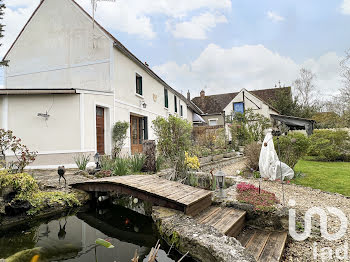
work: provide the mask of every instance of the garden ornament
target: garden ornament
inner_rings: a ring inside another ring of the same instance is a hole
[[[64,175],[66,171],[65,167],[63,166],[59,166],[58,169],[59,181],[59,185],[62,177],[63,178],[65,182],[65,187],[66,185],[66,177],[65,179]]]

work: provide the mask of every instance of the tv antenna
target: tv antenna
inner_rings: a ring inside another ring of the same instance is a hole
[[[95,14],[97,10],[97,3],[100,2],[116,2],[116,0],[91,0],[92,10],[93,26],[93,38],[95,39],[94,35],[95,31],[94,28],[95,30]],[[95,48],[95,42],[93,47]]]

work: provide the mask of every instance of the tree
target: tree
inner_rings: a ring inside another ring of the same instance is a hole
[[[342,60],[340,64],[341,66],[341,76],[343,80],[344,87],[340,89],[341,93],[341,100],[340,100],[344,107],[344,111],[348,112],[349,114],[350,110],[350,48],[349,50],[344,53],[346,53],[346,57]]]
[[[299,102],[302,107],[311,107],[313,104],[314,98],[314,94],[316,90],[316,88],[314,84],[315,76],[311,71],[304,68],[303,67],[300,71],[299,79],[298,77],[294,82],[295,89],[296,93],[296,97],[298,98]]]
[[[115,158],[119,155],[125,142],[125,140],[127,136],[127,130],[129,127],[129,123],[127,122],[121,122],[119,121],[114,124],[112,134],[112,139],[114,143],[112,154],[112,157]]]
[[[299,106],[297,102],[297,99],[293,98],[292,94],[291,89],[290,87],[286,88],[282,88],[277,91],[275,99],[272,99],[269,101],[271,105],[283,115],[292,116],[297,116],[297,113]]]
[[[3,0],[0,0],[0,39],[4,37],[3,32],[4,34],[4,26],[1,22],[3,18],[4,14],[4,9],[6,8],[4,2],[3,4]],[[9,61],[0,61],[0,66],[7,66],[8,62]],[[0,44],[0,48],[2,46],[1,42]]]

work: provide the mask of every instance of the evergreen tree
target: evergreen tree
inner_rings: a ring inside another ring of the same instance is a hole
[[[4,37],[3,32],[4,34],[4,25],[2,23],[3,18],[4,14],[4,9],[6,8],[4,2],[3,4],[3,0],[0,0],[0,40]],[[0,61],[0,66],[7,66],[7,62],[9,61]],[[1,42],[0,44],[0,48],[2,46]]]

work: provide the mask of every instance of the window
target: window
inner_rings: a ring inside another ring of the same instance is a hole
[[[164,90],[164,105],[167,109],[169,106],[168,95],[168,91],[165,87]]]
[[[140,95],[143,95],[142,88],[142,76],[138,75],[137,73],[136,75],[136,93]]]
[[[217,124],[217,119],[209,119],[209,126],[216,126]]]
[[[183,114],[183,107],[184,106],[180,105],[180,115],[182,118]]]
[[[178,111],[177,98],[178,97],[174,96],[174,110],[176,114]]]
[[[233,103],[233,111],[236,113],[242,113],[243,115],[244,111],[244,104],[243,102],[239,102],[237,103]]]

